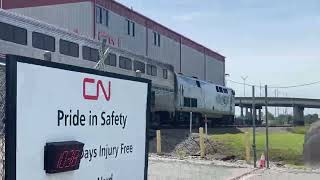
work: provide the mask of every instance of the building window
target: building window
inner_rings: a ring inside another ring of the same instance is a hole
[[[184,107],[190,107],[191,105],[191,101],[190,103],[191,99],[190,98],[184,97]]]
[[[191,98],[191,107],[197,107],[197,99],[195,98]]]
[[[192,98],[184,97],[184,107],[195,107],[196,109],[197,105],[197,99],[196,98]]]
[[[156,32],[153,32],[154,39],[153,37],[154,41],[154,45],[160,47],[160,43],[161,39],[160,38],[160,34]]]
[[[60,39],[60,43],[59,44],[60,48],[58,49],[60,49],[60,53],[65,55],[75,57],[79,57],[79,45],[73,42],[68,41]]]
[[[99,53],[97,49],[92,48],[85,46],[84,47],[83,45],[82,50],[83,59],[91,61],[98,62],[99,58]]]
[[[134,38],[135,34],[135,23],[133,22],[131,22],[132,30],[132,35]]]
[[[119,67],[123,69],[132,70],[132,60],[128,58],[121,56],[119,58]]]
[[[126,21],[127,27],[127,34],[133,37],[135,36],[135,23],[134,22],[127,19]]]
[[[127,18],[126,22],[127,20],[127,34],[130,35],[130,22]]]
[[[154,43],[152,44],[156,45],[157,43],[157,33],[155,32],[153,32],[153,39]]]
[[[100,24],[102,24],[102,8],[98,6],[96,6],[96,22]]]
[[[158,45],[160,48],[160,42],[161,38],[160,40],[160,34],[158,32]]]
[[[134,63],[134,71],[140,70],[142,72],[140,73],[145,73],[145,63],[135,60]]]
[[[112,66],[116,66],[115,67],[117,66],[116,54],[111,53],[109,54],[108,54],[107,58],[105,60],[105,64]]]
[[[11,42],[23,45],[27,45],[27,30],[19,27],[4,23],[0,22],[0,39]]]
[[[147,73],[148,75],[157,76],[157,67],[153,65],[147,64]]]
[[[163,77],[164,79],[168,79],[168,70],[167,69],[163,69]]]
[[[107,10],[105,10],[105,25],[108,26],[109,26],[109,11]]]
[[[51,36],[46,35],[41,33],[36,32],[32,32],[32,45],[35,49],[36,48],[53,52],[55,51],[55,38]]]

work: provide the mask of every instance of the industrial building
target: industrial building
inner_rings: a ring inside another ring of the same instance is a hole
[[[66,29],[97,40],[101,40],[105,39],[108,45],[117,48],[131,52],[164,63],[171,64],[176,72],[182,73],[185,75],[212,82],[219,85],[225,85],[225,57],[211,50],[168,28],[113,0],[34,0],[30,1],[22,0],[2,0],[2,7],[7,10],[22,14]]]

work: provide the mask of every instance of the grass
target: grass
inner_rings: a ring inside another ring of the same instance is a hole
[[[298,165],[302,165],[302,160],[304,137],[304,133],[302,134],[303,128],[298,128],[290,132],[273,132],[269,134],[269,149],[270,149],[269,153],[271,161],[281,161],[287,164]],[[245,133],[238,133],[236,134],[215,134],[210,136],[213,140],[224,143],[223,151],[227,155],[234,155],[241,159],[245,159]],[[264,151],[265,147],[265,133],[257,133],[256,136],[257,157],[259,160],[261,155]],[[252,134],[250,134],[250,144],[252,141]]]
[[[303,134],[304,135],[309,128],[309,126],[297,126],[299,127],[295,127],[290,130],[292,133],[299,134]]]

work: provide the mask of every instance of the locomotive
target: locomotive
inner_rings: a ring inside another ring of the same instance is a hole
[[[235,103],[235,93],[232,89],[209,82],[200,80],[194,77],[189,77],[179,73],[174,73],[173,79],[171,84],[172,90],[165,93],[157,90],[157,88],[153,86],[153,88],[152,111],[154,113],[153,120],[155,124],[177,126],[184,126],[189,125],[190,118],[196,126],[202,126],[205,120],[207,120],[211,126],[220,124],[226,125],[230,125],[234,123]]]

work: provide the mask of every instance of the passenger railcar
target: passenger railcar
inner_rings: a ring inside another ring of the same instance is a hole
[[[138,76],[152,80],[151,109],[153,113],[153,122],[158,124],[179,125],[184,124],[189,117],[191,111],[198,125],[205,117],[219,122],[226,119],[232,119],[234,112],[234,94],[233,90],[191,77],[188,77],[182,74],[175,74],[173,66],[142,56],[114,47],[109,47],[110,51],[106,59],[103,60],[105,66],[104,71],[122,74],[132,76]],[[85,67],[94,68],[99,60],[99,48],[103,45],[97,41],[37,20],[0,9],[0,59],[3,59],[5,54],[12,54],[47,60],[62,63]]]

